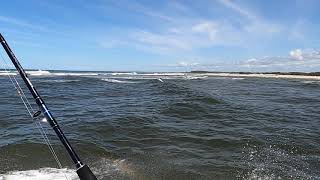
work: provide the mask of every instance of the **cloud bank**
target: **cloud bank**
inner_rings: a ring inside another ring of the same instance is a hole
[[[312,49],[294,49],[288,53],[288,56],[253,58],[245,60],[240,60],[234,63],[226,63],[228,62],[222,63],[202,63],[191,61],[190,62],[186,61],[181,61],[174,65],[169,65],[179,68],[184,69],[188,68],[190,70],[218,71],[238,71],[238,72],[242,71],[265,72],[293,72],[297,71],[304,72],[320,72],[320,51]]]

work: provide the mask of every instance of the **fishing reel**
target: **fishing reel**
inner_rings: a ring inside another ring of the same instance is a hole
[[[34,113],[33,114],[33,118],[36,118],[41,115],[41,111],[39,110]]]
[[[32,118],[34,119],[38,118],[41,114],[42,113],[41,110],[36,111],[34,114],[33,112]],[[44,122],[47,122],[47,119],[45,117],[40,121]]]

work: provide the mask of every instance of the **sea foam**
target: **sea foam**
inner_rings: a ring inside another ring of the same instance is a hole
[[[39,70],[37,71],[26,71],[27,74],[34,76],[44,76],[45,75],[46,76],[52,74],[48,71]]]
[[[137,75],[137,73],[135,72],[115,72],[113,73],[110,74],[114,76],[121,75]]]
[[[97,76],[100,74],[96,73],[91,73],[87,72],[89,73],[84,73],[70,72],[65,72],[61,73],[51,73],[52,75],[59,76]]]
[[[68,169],[45,168],[44,168],[43,168],[36,170],[16,171],[12,171],[5,174],[1,174],[0,176],[0,180],[47,180],[63,180],[67,179],[72,180],[76,180],[78,177],[74,170]]]
[[[103,78],[105,79],[100,79],[107,82],[116,83],[136,83],[138,82],[131,81],[127,81],[121,80],[113,79]]]
[[[13,75],[17,75],[17,73],[13,71],[0,71],[0,76],[8,76],[8,75],[12,76]]]

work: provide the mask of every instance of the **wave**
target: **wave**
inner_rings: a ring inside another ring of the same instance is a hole
[[[45,76],[43,75],[47,76],[51,74],[49,71],[37,70],[39,71],[27,71],[25,72],[29,75],[36,76]]]
[[[280,179],[304,179],[306,180],[317,179],[319,177],[309,173],[304,170],[309,168],[309,164],[305,163],[307,157],[293,153],[297,151],[297,149],[293,148],[288,151],[284,149],[277,145],[271,145],[258,147],[252,144],[247,143],[243,150],[243,158],[246,164],[252,168],[246,174],[242,175],[244,179],[250,180],[263,179],[267,180]]]
[[[76,180],[78,177],[74,170],[68,169],[45,168],[44,168],[43,168],[36,170],[16,171],[12,171],[5,174],[0,174],[0,180],[22,180],[20,179],[27,180],[32,180],[36,179],[47,180],[65,180],[66,178],[70,180]]]
[[[86,72],[52,72],[40,70],[36,71],[26,71],[27,74],[33,76],[96,76],[100,75],[98,73]]]
[[[158,78],[158,82],[159,81],[163,83],[164,81],[160,78]]]
[[[138,76],[124,77],[115,77],[113,78],[122,79],[128,79],[133,80],[131,79],[138,80],[160,80],[158,79],[167,80],[181,79],[184,77],[171,76],[173,77],[165,76],[144,76],[140,75],[142,76]]]
[[[99,74],[100,73],[84,72],[52,72],[41,70],[37,70],[39,71],[26,71],[27,74],[31,76],[98,76]],[[0,76],[3,75],[3,76],[12,75],[17,75],[19,74],[15,71],[0,71]]]
[[[148,73],[144,74],[140,74],[140,75],[151,76],[185,76],[185,73]]]
[[[62,83],[74,82],[78,82],[81,80],[65,80],[61,79],[59,80],[43,80],[40,82],[49,82]]]
[[[320,76],[316,76],[298,75],[292,75],[274,74],[264,74],[254,73],[250,74],[232,73],[204,73],[203,75],[209,76],[212,77],[246,77],[263,78],[275,78],[292,79],[305,79],[316,80],[320,80]]]
[[[136,83],[138,82],[132,81],[126,81],[114,79],[110,79],[106,78],[104,79],[100,79],[107,82],[116,83]]]
[[[307,84],[320,84],[320,81],[302,81],[302,83]]]
[[[320,85],[320,81],[314,80],[308,80],[304,81],[301,81],[301,86],[303,87],[318,88]]]
[[[209,76],[190,76],[188,75],[183,78],[188,79],[204,79],[208,77]]]
[[[233,80],[242,80],[246,78],[244,78],[230,78]]]
[[[11,75],[9,76],[16,75],[17,75],[17,72],[7,71],[0,71],[0,76],[6,76]]]
[[[67,73],[51,73],[52,75],[59,76],[97,76],[100,74],[96,73],[82,73],[71,72]]]
[[[115,72],[113,73],[110,74],[114,76],[121,75],[137,75],[137,73],[135,72]]]

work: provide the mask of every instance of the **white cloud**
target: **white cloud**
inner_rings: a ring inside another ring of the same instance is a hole
[[[175,19],[168,16],[164,15],[160,13],[158,13],[154,11],[145,10],[141,10],[141,12],[149,16],[150,16],[161,19],[167,21],[174,22],[175,20]]]
[[[199,23],[191,27],[192,31],[199,33],[206,33],[208,36],[210,40],[214,40],[216,36],[219,29],[218,23],[210,22],[211,21],[207,21],[205,22]]]
[[[302,50],[300,49],[297,49],[290,51],[289,55],[291,55],[289,56],[295,59],[302,60],[303,60],[304,57],[302,55]]]
[[[206,20],[196,21],[190,20],[190,24],[178,24],[170,26],[159,32],[153,32],[146,29],[136,30],[129,32],[128,43],[129,45],[130,43],[135,47],[143,47],[143,50],[149,50],[154,52],[159,50],[159,53],[178,52],[194,52],[202,48],[206,48],[218,46],[247,48],[250,49],[250,47],[255,45],[258,42],[263,41],[267,42],[266,39],[272,39],[274,34],[279,32],[281,28],[275,25],[258,23],[260,24],[251,24],[243,28],[236,27],[227,21],[220,21]]]
[[[178,62],[177,65],[177,66],[184,67],[194,67],[199,65],[199,63],[197,62],[192,62],[180,61],[182,62]]]
[[[250,19],[257,19],[257,16],[250,11],[242,7],[237,4],[234,3],[229,0],[216,0],[219,2],[226,7],[227,7],[233,10],[246,17]]]
[[[237,50],[251,52],[259,49],[268,48],[274,44],[286,39],[290,40],[290,36],[301,37],[301,29],[304,25],[303,23],[281,24],[277,22],[263,18],[254,10],[248,8],[243,4],[238,4],[228,0],[216,0],[223,6],[237,13],[237,18],[229,18],[222,14],[219,16],[196,18],[191,16],[186,16],[187,11],[191,11],[195,14],[195,9],[184,4],[174,3],[169,4],[172,8],[177,9],[173,14],[169,13],[173,11],[154,11],[147,6],[137,4],[133,7],[139,7],[133,11],[158,18],[152,23],[157,23],[157,28],[130,29],[125,33],[121,33],[126,35],[120,37],[114,36],[116,42],[118,38],[126,43],[111,43],[113,45],[107,47],[123,46],[123,45],[145,51],[155,53],[159,53],[160,55],[174,53],[175,56],[179,55],[184,57],[199,56],[201,50],[206,48],[207,53],[209,48],[221,47],[225,49],[237,48]],[[202,64],[194,64],[183,61],[175,63],[175,66],[183,67],[190,66],[205,69],[216,68],[227,69],[231,67],[242,69],[250,68],[257,69],[272,68],[285,70],[296,67],[305,68],[315,65],[320,64],[316,53],[308,53],[304,50],[296,49],[289,53],[289,57],[267,57],[251,59],[244,61],[238,61],[238,63],[212,63],[216,57],[204,57],[208,63]],[[293,32],[292,27],[295,27]]]
[[[242,62],[238,64],[240,68],[241,67],[249,67],[253,69],[259,69],[268,68],[263,70],[266,70],[271,69],[274,71],[278,70],[295,71],[319,71],[320,63],[320,51],[319,51],[312,49],[294,49],[289,52],[289,56],[285,57],[270,57],[251,59]]]
[[[192,52],[196,51],[201,48],[212,47],[216,45],[234,45],[243,40],[236,38],[240,37],[234,28],[220,22],[211,21],[205,20],[207,21],[202,21],[188,24],[188,25],[181,24],[180,26],[176,26],[170,27],[160,32],[153,32],[146,30],[135,30],[129,33],[129,38],[128,44],[130,44],[134,47],[149,51],[161,53]]]
[[[262,72],[266,72],[270,71],[275,72],[275,71],[290,72],[296,71],[307,72],[312,72],[319,71],[320,65],[320,51],[315,50],[311,49],[303,49],[305,50],[298,49],[290,51],[288,56],[269,57],[257,58],[252,58],[236,62],[227,62],[213,63],[209,61],[207,62],[197,63],[193,65],[189,61],[183,61],[179,62],[174,66],[182,68],[188,67],[192,70],[197,70],[220,71],[245,71]]]
[[[166,14],[159,12],[157,9],[151,8],[144,4],[138,2],[136,1],[124,0],[122,1],[111,1],[117,6],[123,8],[125,8],[125,10],[133,12],[142,14],[145,16],[147,16],[159,19],[163,21],[173,22],[176,20]]]
[[[242,7],[228,0],[217,0],[223,5],[237,12],[248,19],[240,23],[236,23],[229,19],[219,18],[211,19],[207,18],[197,19],[191,17],[187,18],[185,15],[183,18],[177,16],[171,17],[167,14],[161,13],[158,11],[151,11],[148,7],[136,4],[132,7],[137,7],[136,10],[143,14],[153,16],[171,23],[162,25],[164,26],[156,31],[146,29],[134,30],[128,33],[127,42],[134,47],[147,51],[163,53],[181,52],[182,51],[194,52],[202,48],[214,47],[216,46],[233,47],[237,47],[250,49],[252,46],[255,47],[256,43],[263,41],[266,43],[269,41],[274,41],[276,36],[284,30],[283,26],[281,25],[263,20],[249,10]],[[189,9],[184,3],[183,5],[183,11]],[[172,7],[176,8],[176,4]]]
[[[22,27],[34,29],[39,30],[48,30],[44,27],[39,25],[32,24],[28,22],[23,21],[15,18],[3,16],[0,16],[0,21],[4,23],[8,23],[14,25],[20,26]]]
[[[263,36],[278,33],[283,30],[283,26],[279,24],[266,21],[257,15],[251,10],[245,8],[229,0],[216,0],[219,2],[224,6],[233,10],[249,20],[249,22],[243,22],[242,21],[244,30],[252,35],[256,35]]]
[[[133,29],[126,33],[127,35],[120,37],[114,37],[114,40],[108,40],[111,42],[106,42],[102,39],[100,45],[107,48],[125,45],[140,49],[144,51],[156,52],[161,54],[165,53],[188,52],[194,52],[202,48],[206,48],[218,46],[249,48],[258,40],[269,38],[277,30],[270,30],[270,28],[277,29],[277,27],[270,26],[266,24],[257,24],[240,28],[236,27],[227,21],[201,20],[190,20],[189,24],[180,23],[176,23],[156,32],[145,29]],[[127,43],[117,43],[120,41],[124,41]]]
[[[141,45],[142,46],[146,46],[150,48],[157,48],[157,49],[170,51],[171,50],[173,51],[178,49],[179,50],[186,50],[191,48],[191,44],[187,43],[184,39],[180,37],[176,37],[175,35],[168,33],[162,33],[164,34],[158,33],[154,33],[147,31],[139,30],[132,33],[130,38],[132,39],[133,43],[137,43]]]

